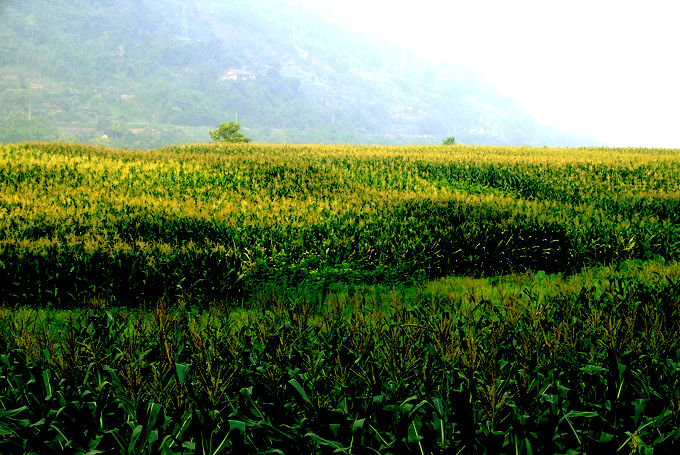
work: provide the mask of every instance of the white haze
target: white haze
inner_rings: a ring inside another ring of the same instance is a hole
[[[539,121],[598,138],[605,145],[651,147],[680,147],[680,88],[678,84],[678,47],[676,3],[668,1],[630,2],[591,0],[559,1],[499,0],[443,2],[439,0],[403,1],[399,0],[318,0],[334,20],[408,46],[427,59],[463,64],[476,70],[505,96],[513,98],[518,105],[534,115]]]

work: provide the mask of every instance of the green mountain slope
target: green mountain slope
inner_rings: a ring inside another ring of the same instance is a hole
[[[440,143],[443,137],[454,135],[464,143],[577,145],[583,140],[555,133],[496,92],[473,71],[458,65],[433,64],[420,59],[407,49],[341,27],[312,12],[282,1],[246,0],[225,3],[207,0],[166,1],[128,0],[45,0],[8,1],[2,3],[0,32],[0,143],[32,139],[67,139],[131,147],[151,147],[169,143],[209,140],[207,131],[224,121],[238,119],[248,136],[259,142],[285,142]]]

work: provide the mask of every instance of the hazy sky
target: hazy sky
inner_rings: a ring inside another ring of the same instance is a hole
[[[632,2],[603,0],[540,1],[520,0],[445,1],[439,0],[404,1],[400,0],[318,0],[326,5],[336,18],[358,29],[385,37],[394,42],[408,45],[421,55],[434,60],[458,62],[477,70],[483,77],[493,83],[503,95],[511,97],[540,121],[598,137],[609,145],[680,148],[680,34],[677,30],[678,2],[649,0]]]

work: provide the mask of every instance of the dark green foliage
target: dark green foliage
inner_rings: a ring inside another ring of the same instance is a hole
[[[537,297],[527,288],[520,298],[508,298],[495,305],[474,293],[462,298],[440,296],[408,303],[395,299],[385,309],[362,303],[367,297],[357,292],[345,304],[331,299],[323,306],[271,295],[262,299],[248,314],[246,323],[238,322],[239,315],[216,309],[199,315],[161,305],[145,315],[116,311],[90,310],[73,313],[67,321],[45,320],[41,315],[3,309],[0,337],[0,450],[4,453],[41,453],[57,451],[119,453],[447,453],[558,453],[624,450],[628,453],[673,452],[680,437],[679,353],[677,281],[662,280],[652,285],[633,280],[600,284],[595,288],[553,300]],[[649,322],[661,317],[665,323],[650,328]]]
[[[208,251],[128,251],[115,254],[86,252],[77,246],[37,252],[19,250],[9,244],[3,251],[3,273],[7,278],[1,286],[7,303],[34,302],[62,307],[76,305],[97,293],[125,305],[153,304],[162,295],[189,294],[204,301],[219,300],[237,301],[268,283],[285,283],[292,286],[319,281],[365,283],[407,283],[449,275],[495,275],[532,269],[550,272],[571,272],[591,261],[608,261],[611,253],[586,250],[575,255],[574,247],[577,243],[564,225],[509,218],[502,212],[463,208],[456,203],[435,203],[420,201],[396,207],[389,216],[390,224],[374,221],[360,227],[343,219],[334,220],[324,228],[312,226],[303,231],[292,232],[284,226],[279,230],[227,227],[190,219],[139,222],[111,226],[109,231],[131,241],[201,242],[206,238],[219,243],[234,246],[236,251],[250,250],[251,266],[244,270],[245,253],[220,254]],[[23,238],[49,237],[55,228],[48,225],[22,233]],[[264,237],[281,251],[275,255],[264,247],[254,248]],[[324,246],[335,239],[353,239],[352,243],[341,243],[329,253]],[[674,257],[677,252],[663,251],[661,246],[652,248],[654,253]]]

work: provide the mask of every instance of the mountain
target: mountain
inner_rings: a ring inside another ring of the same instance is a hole
[[[0,12],[0,143],[31,139],[60,139],[144,148],[172,143],[209,140],[208,131],[223,122],[237,119],[246,135],[259,142],[441,143],[444,137],[455,136],[458,142],[491,144],[584,145],[585,140],[540,124],[478,76],[477,72],[459,65],[432,63],[419,58],[408,49],[367,34],[358,33],[328,20],[311,3],[288,0],[241,0],[233,3],[208,0],[53,0],[3,1]]]

